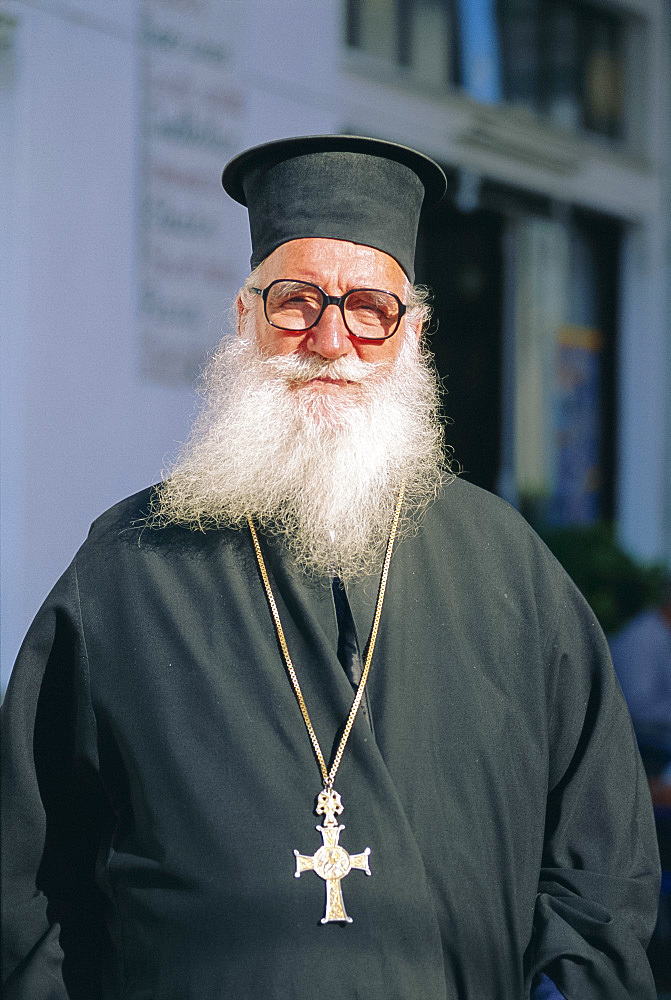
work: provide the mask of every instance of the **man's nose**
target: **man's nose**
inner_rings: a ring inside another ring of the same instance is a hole
[[[326,307],[318,323],[308,333],[306,346],[310,351],[328,359],[335,359],[349,353],[351,344],[341,311],[337,306],[332,304]]]

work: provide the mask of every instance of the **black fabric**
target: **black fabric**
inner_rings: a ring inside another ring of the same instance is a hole
[[[445,174],[434,161],[412,149],[394,143],[358,136],[326,135],[285,139],[254,147],[236,156],[224,169],[222,181],[227,194],[248,207],[252,244],[251,267],[255,267],[281,244],[298,238],[321,237],[345,240],[377,248],[395,258],[410,279],[414,278],[415,248],[419,218],[423,203],[431,204],[443,196],[446,186]]]
[[[354,691],[357,689],[363,673],[363,664],[358,636],[344,585],[337,577],[332,580],[332,586],[338,629],[337,656],[351,683]],[[358,710],[372,730],[373,729],[367,690],[364,694]]]
[[[362,675],[362,664],[358,638],[349,604],[344,586],[337,577],[332,580],[332,585],[338,630],[337,655],[352,685],[356,690]]]
[[[3,705],[3,943],[7,996],[32,999],[181,1000],[313,997],[329,1000],[521,1000],[542,972],[568,1000],[653,1000],[655,993],[644,949],[654,923],[660,874],[648,791],[627,712],[609,661],[607,645],[588,607],[540,541],[506,504],[457,480],[430,509],[419,535],[402,540],[395,549],[368,692],[375,733],[358,717],[336,782],[343,804],[341,844],[353,854],[370,846],[371,878],[353,870],[342,883],[352,925],[321,925],[325,883],[312,871],[294,879],[294,849],[309,855],[321,845],[312,809],[320,774],[280,654],[247,532],[150,531],[135,523],[148,506],[148,492],[129,499],[101,517],[39,613],[25,641]],[[260,539],[297,674],[325,753],[333,747],[352,698],[352,685],[337,657],[338,631],[331,581],[309,581],[294,570],[279,539]],[[379,582],[371,577],[349,586],[347,595],[358,637],[368,636]]]

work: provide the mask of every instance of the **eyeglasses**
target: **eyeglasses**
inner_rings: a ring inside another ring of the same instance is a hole
[[[265,317],[271,326],[289,332],[304,332],[316,326],[328,305],[335,305],[340,309],[346,329],[354,337],[369,340],[384,340],[396,333],[407,306],[393,293],[383,290],[367,288],[354,288],[340,296],[330,296],[318,285],[298,280],[276,279],[264,289],[252,287],[251,291],[263,298]]]

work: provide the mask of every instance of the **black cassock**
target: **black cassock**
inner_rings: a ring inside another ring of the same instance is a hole
[[[343,801],[341,844],[351,855],[370,847],[371,878],[354,869],[340,884],[352,924],[322,924],[326,883],[312,870],[295,879],[294,850],[312,856],[321,843],[312,808],[321,783],[317,764],[280,653],[248,532],[142,529],[149,492],[127,499],[95,522],[88,539],[41,609],[25,642],[5,700],[4,883],[6,998],[104,997],[132,1000],[200,1000],[256,998],[522,1000],[541,971],[548,974],[568,1000],[644,1000],[655,996],[644,948],[654,923],[659,873],[650,802],[628,715],[611,667],[606,643],[589,607],[527,524],[502,501],[457,480],[429,510],[420,533],[397,542],[368,689],[335,783]],[[331,754],[352,700],[352,685],[338,658],[338,617],[330,582],[306,579],[291,566],[280,541],[261,537],[274,593],[305,699],[326,755]],[[372,577],[346,588],[360,647],[366,648],[379,581]]]

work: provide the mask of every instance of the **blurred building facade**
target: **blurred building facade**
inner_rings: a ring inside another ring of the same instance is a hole
[[[3,669],[5,677],[30,619],[99,511],[156,478],[186,431],[194,406],[192,381],[204,356],[227,327],[230,302],[247,271],[249,246],[244,209],[226,202],[217,182],[224,160],[248,145],[289,134],[341,131],[374,135],[420,148],[441,162],[449,178],[448,198],[421,226],[417,279],[433,286],[439,323],[431,341],[447,390],[448,437],[464,475],[522,507],[534,520],[566,525],[613,517],[623,545],[640,558],[671,560],[671,7],[662,0],[301,0],[276,5],[250,0],[5,0],[0,17],[0,117],[5,142],[0,153],[2,380],[2,505]]]

